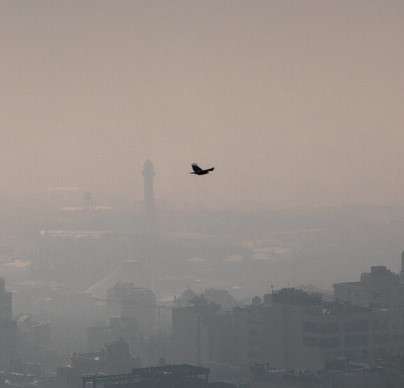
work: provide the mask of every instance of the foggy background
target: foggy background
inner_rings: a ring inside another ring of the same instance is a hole
[[[403,121],[403,29],[404,5],[400,0],[380,1],[203,1],[40,1],[4,1],[0,2],[0,134],[0,185],[2,197],[27,199],[54,186],[79,186],[106,198],[129,202],[140,195],[141,175],[136,171],[148,157],[158,166],[158,198],[179,205],[196,205],[208,208],[305,205],[401,204],[404,179],[402,163]],[[191,161],[215,165],[218,169],[209,180],[197,181],[186,175]]]
[[[260,378],[273,378],[273,368],[283,370],[288,382],[322,381],[327,387],[350,388],[361,385],[373,388],[404,386],[404,167],[403,160],[404,126],[404,2],[400,0],[295,0],[234,0],[42,1],[0,0],[0,386],[12,388],[81,388],[83,374],[126,374],[134,368],[187,364],[211,368],[211,379],[250,388],[262,387]],[[192,161],[215,171],[203,177],[190,175]],[[346,385],[330,385],[333,378],[346,378]],[[196,387],[209,386],[193,376]]]

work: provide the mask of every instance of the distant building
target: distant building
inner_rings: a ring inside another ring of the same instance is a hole
[[[135,287],[133,283],[127,282],[119,282],[107,291],[107,306],[108,314],[110,318],[108,324],[100,324],[87,328],[87,345],[90,352],[98,351],[103,347],[105,343],[122,338],[129,344],[130,350],[134,353],[139,351],[139,347],[143,339],[151,336],[156,333],[157,309],[157,303],[155,294],[150,289],[138,287]]]
[[[303,337],[303,342],[306,346],[318,349],[322,352],[323,359],[327,363],[342,357],[350,360],[363,361],[367,362],[371,359],[372,353],[371,344],[372,312],[368,309],[349,305],[334,303],[329,303],[331,304],[319,306],[306,310],[304,314],[302,331]]]
[[[404,306],[404,284],[400,280],[400,276],[387,269],[385,266],[373,266],[369,273],[362,273],[359,282],[348,282],[338,283],[334,285],[334,290],[335,298],[339,301],[348,302],[358,306],[369,307],[381,307]]]
[[[96,374],[109,374],[128,373],[132,368],[139,367],[137,360],[133,358],[129,350],[129,345],[121,339],[107,344],[99,352],[87,353],[74,353],[70,359],[68,365],[58,368],[56,382],[56,386],[62,388],[82,388],[82,377],[87,375]]]
[[[218,364],[238,366],[244,368],[257,363],[262,364],[269,363],[272,368],[321,370],[329,363],[340,358],[373,364],[379,357],[396,356],[404,352],[404,309],[398,308],[389,309],[364,307],[341,302],[324,302],[319,295],[312,295],[298,289],[282,289],[271,294],[265,295],[263,299],[256,297],[250,305],[235,308],[227,312],[203,298],[197,299],[187,306],[181,305],[173,309],[173,354],[176,362],[188,362],[204,365]]]
[[[208,301],[215,304],[219,305],[223,310],[230,310],[237,306],[237,303],[235,299],[228,291],[223,289],[209,288],[204,291],[201,295]],[[188,306],[193,303],[191,302],[199,297],[197,293],[187,287],[182,293],[179,297],[176,297],[175,303],[177,307],[184,306],[182,307]]]
[[[248,365],[256,363],[269,363],[272,367],[290,369],[305,369],[318,370],[324,368],[324,358],[321,351],[316,347],[309,346],[304,340],[303,332],[305,312],[319,303],[317,297],[313,297],[300,290],[290,289],[283,289],[272,295],[267,295],[261,303],[256,299],[250,306],[233,310],[239,331],[240,327],[244,332],[240,338],[244,338],[244,343],[239,343],[241,353],[246,345],[248,347],[244,350],[246,357],[242,362]]]
[[[240,366],[244,367],[259,362],[268,362],[275,367],[282,368],[298,368],[321,369],[324,365],[322,353],[319,349],[304,344],[303,330],[304,313],[310,303],[317,301],[303,292],[280,293],[273,302],[267,297],[263,303],[259,297],[249,306],[235,308],[228,312],[221,310],[218,305],[210,303],[205,299],[197,300],[191,305],[187,307],[178,307],[173,310],[173,347],[177,362],[190,362],[205,365],[216,363]],[[307,299],[294,299],[296,295]]]
[[[4,368],[9,366],[10,362],[14,359],[16,355],[17,333],[17,327],[16,323],[12,318],[12,294],[6,290],[5,285],[5,280],[0,277],[0,368]]]
[[[219,306],[209,302],[205,299],[200,298],[195,300],[187,306],[173,308],[172,319],[172,344],[174,360],[178,363],[190,363],[198,365],[205,364],[211,360],[210,350],[212,347],[212,329],[216,326],[217,320],[217,313]]]
[[[401,283],[404,283],[404,250],[401,255],[401,268],[400,277]]]
[[[7,291],[5,287],[5,280],[2,278],[0,278],[0,321],[11,321],[12,319],[13,312],[12,307],[12,293]]]
[[[369,273],[362,273],[359,282],[340,283],[334,284],[334,292],[336,300],[340,302],[368,308],[370,312],[368,350],[370,359],[374,361],[376,357],[389,357],[398,355],[404,353],[404,284],[403,280],[404,266],[404,253],[402,256],[402,269],[400,275],[389,270],[384,266],[373,266]]]
[[[118,316],[124,320],[135,320],[140,330],[143,335],[151,335],[155,329],[156,323],[157,304],[156,297],[152,290],[140,287],[136,287],[133,283],[128,282],[126,283],[118,283],[113,287],[107,291],[107,298],[111,313],[111,316]]]
[[[32,319],[31,314],[25,314],[18,317],[17,322],[19,340],[18,343],[18,350],[19,354],[23,355],[24,360],[27,360],[31,362],[39,362],[52,357],[50,349],[51,347],[51,328],[49,322],[38,322]]]
[[[248,358],[249,364],[256,362],[260,363],[269,362],[272,367],[297,369],[301,368],[314,369],[340,358],[373,364],[378,358],[396,356],[404,352],[404,310],[400,308],[374,308],[357,306],[344,302],[324,302],[315,295],[307,295],[302,291],[291,289],[284,289],[267,298],[260,304],[251,305],[247,320],[249,328],[248,340],[250,352]]]

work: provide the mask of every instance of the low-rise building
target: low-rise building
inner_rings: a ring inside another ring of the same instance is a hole
[[[338,301],[351,303],[351,304],[365,307],[380,308],[390,308],[394,306],[404,306],[404,284],[401,280],[400,276],[383,266],[372,266],[369,273],[361,273],[360,281],[354,282],[348,282],[336,283],[334,286],[334,293],[335,297]]]

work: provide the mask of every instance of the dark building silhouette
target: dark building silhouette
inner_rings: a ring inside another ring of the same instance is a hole
[[[400,277],[401,283],[404,283],[404,250],[401,255],[401,268]]]
[[[17,327],[16,323],[12,318],[12,293],[7,291],[5,287],[5,280],[2,278],[0,278],[0,368],[8,367],[10,363],[15,357],[16,352],[17,332]]]
[[[2,278],[0,278],[0,321],[8,321],[12,320],[12,293],[7,291],[5,287],[5,280]]]

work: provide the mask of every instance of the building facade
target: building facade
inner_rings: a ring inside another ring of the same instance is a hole
[[[12,316],[12,293],[6,290],[4,279],[0,278],[0,368],[7,368],[10,364],[10,362],[14,360],[16,356],[17,334],[17,325]]]

